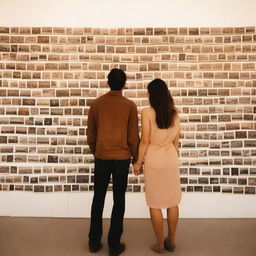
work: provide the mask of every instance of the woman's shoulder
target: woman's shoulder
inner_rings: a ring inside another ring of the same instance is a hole
[[[145,114],[150,114],[154,113],[154,109],[151,107],[146,107],[142,109],[142,113]]]
[[[176,107],[174,107],[175,111],[174,115],[173,119],[174,117],[174,123],[179,125],[180,121],[180,117],[179,116],[180,112],[178,108]]]
[[[143,108],[141,113],[143,117],[144,118],[150,120],[154,120],[155,116],[155,113],[153,108],[149,107],[144,107],[146,108]]]

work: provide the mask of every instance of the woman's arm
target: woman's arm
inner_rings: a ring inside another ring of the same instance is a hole
[[[141,140],[139,146],[138,160],[137,161],[134,165],[134,169],[136,169],[140,168],[146,152],[149,144],[150,129],[150,125],[149,114],[148,109],[143,109],[142,112],[142,131]]]
[[[179,156],[179,146],[180,130],[180,124],[179,115],[177,111],[177,116],[174,118],[176,118],[175,122],[176,120],[175,125],[179,126],[178,127],[178,131],[177,134],[174,139],[173,143],[178,154]]]
[[[180,130],[179,130],[173,142],[174,145],[177,152],[178,154],[179,152],[179,142],[180,134]]]

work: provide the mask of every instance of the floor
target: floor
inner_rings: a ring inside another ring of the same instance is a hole
[[[88,253],[87,238],[89,219],[41,218],[0,217],[0,256],[78,256],[95,255],[99,256],[108,255],[106,243],[106,235],[109,224],[109,220],[104,220],[104,229],[103,242],[104,246],[102,250],[96,254]],[[256,256],[256,219],[181,219],[178,226],[177,235],[177,249],[171,255],[176,256]],[[123,239],[128,249],[121,256],[150,256],[157,255],[149,249],[149,246],[154,243],[154,236],[150,221],[147,219],[125,219]],[[170,255],[167,251],[164,255]]]

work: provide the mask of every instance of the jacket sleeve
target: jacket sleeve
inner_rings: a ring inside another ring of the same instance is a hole
[[[97,125],[95,115],[95,103],[94,101],[91,105],[88,116],[87,125],[87,142],[91,151],[92,154],[95,155],[96,146],[97,136]]]
[[[136,162],[138,157],[139,136],[138,119],[138,112],[135,103],[132,103],[128,124],[128,145],[131,152],[133,158],[133,162]]]

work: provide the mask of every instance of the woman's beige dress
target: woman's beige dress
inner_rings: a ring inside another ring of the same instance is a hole
[[[178,154],[173,143],[179,136],[180,126],[179,116],[176,115],[173,126],[167,129],[158,129],[155,119],[155,111],[150,107],[149,121],[150,129],[150,142],[145,157],[144,173],[145,183],[145,192],[147,204],[150,208],[169,208],[178,205],[181,199],[181,192],[178,159]]]

